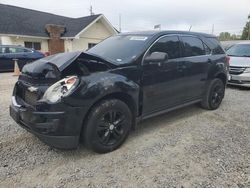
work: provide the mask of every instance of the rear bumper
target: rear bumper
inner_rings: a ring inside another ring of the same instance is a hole
[[[231,74],[230,77],[231,77],[229,81],[228,82],[229,85],[233,85],[246,87],[250,87],[250,73],[243,73],[239,75],[235,75]]]
[[[83,108],[79,107],[71,107],[64,104],[58,104],[53,106],[49,105],[50,111],[45,110],[49,108],[47,105],[43,107],[40,106],[40,110],[39,111],[33,108],[28,107],[24,107],[18,104],[14,97],[12,97],[12,103],[10,106],[10,116],[22,127],[33,134],[37,136],[40,140],[49,145],[56,148],[65,149],[73,149],[78,146],[81,129],[82,125],[82,121],[84,117],[82,113],[84,112]]]

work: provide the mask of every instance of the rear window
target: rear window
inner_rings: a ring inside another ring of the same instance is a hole
[[[205,51],[204,48],[203,43],[199,38],[193,37],[182,37],[182,38],[184,45],[184,56],[187,57],[196,56],[205,55]]]
[[[220,44],[220,43],[217,38],[206,38],[207,40],[207,45],[208,45],[211,50],[212,48],[212,54],[216,55],[217,54],[225,54],[225,53],[223,49]]]

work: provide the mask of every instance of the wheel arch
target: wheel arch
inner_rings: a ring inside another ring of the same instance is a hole
[[[225,73],[219,73],[214,77],[220,79],[223,81],[224,85],[228,84],[227,83],[227,75],[226,77]]]
[[[87,119],[90,113],[94,106],[101,102],[101,101],[111,99],[116,99],[120,100],[126,104],[129,108],[131,111],[133,118],[132,130],[133,128],[134,130],[136,123],[136,118],[138,111],[138,106],[136,102],[131,95],[127,94],[128,93],[118,92],[114,92],[109,94],[108,94],[100,98],[93,103],[89,108],[84,118],[83,117],[81,132],[80,136],[82,139],[82,134],[85,124],[86,126]]]

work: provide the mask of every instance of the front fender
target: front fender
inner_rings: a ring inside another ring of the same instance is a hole
[[[104,72],[100,73],[95,73],[88,76],[85,76],[81,77],[80,85],[76,91],[69,97],[64,101],[74,106],[80,106],[91,107],[95,102],[108,95],[115,93],[123,93],[128,95],[136,102],[136,104],[139,99],[139,91],[140,89],[138,84],[124,76],[119,74],[108,72]]]

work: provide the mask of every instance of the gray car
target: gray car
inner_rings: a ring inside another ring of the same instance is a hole
[[[242,42],[237,44],[236,44],[231,47],[227,50],[227,53],[230,58],[230,62],[229,60],[230,65],[230,69],[229,74],[230,72],[230,77],[228,83],[228,84],[233,85],[248,87],[250,88],[250,42]]]

